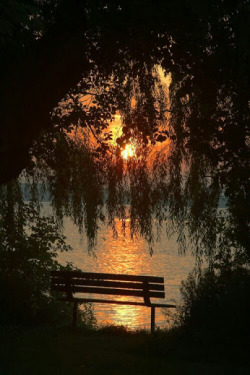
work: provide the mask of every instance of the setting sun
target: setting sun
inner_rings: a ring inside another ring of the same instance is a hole
[[[126,148],[122,150],[121,153],[122,158],[126,160],[131,157],[135,156],[135,147],[133,145],[129,144],[128,144],[124,147]]]

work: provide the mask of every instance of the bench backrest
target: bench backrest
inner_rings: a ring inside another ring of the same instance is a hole
[[[143,298],[146,305],[150,305],[150,298],[165,298],[164,285],[164,277],[128,275],[120,274],[90,273],[75,271],[51,271],[51,290],[56,291],[65,292],[68,300],[73,300],[73,293],[80,293],[101,294],[139,297]]]

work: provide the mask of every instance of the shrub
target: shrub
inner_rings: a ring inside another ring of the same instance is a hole
[[[209,340],[222,339],[231,342],[235,339],[244,340],[248,340],[250,333],[250,321],[249,317],[250,307],[250,271],[246,268],[241,266],[231,267],[232,268],[214,267],[205,269],[200,273],[192,272],[186,281],[182,283],[181,291],[182,299],[182,304],[179,310],[179,324],[185,327],[187,331],[198,339]]]
[[[71,324],[72,316],[72,305],[56,300],[50,293],[50,270],[73,269],[69,263],[65,268],[58,263],[57,258],[59,252],[72,250],[66,243],[66,238],[61,233],[57,224],[52,216],[42,216],[39,207],[31,203],[23,203],[18,197],[19,189],[16,184],[12,183],[5,187],[0,187],[0,310],[0,325],[54,325]],[[79,314],[79,320],[89,324],[94,324],[94,318],[92,309],[88,304]]]

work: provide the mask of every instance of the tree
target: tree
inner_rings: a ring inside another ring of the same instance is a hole
[[[17,183],[11,182],[6,186],[1,186],[0,193],[1,202],[0,207],[0,220],[1,228],[0,232],[1,244],[0,248],[1,258],[0,265],[1,275],[0,279],[1,299],[1,305],[0,318],[2,324],[12,325],[25,324],[29,325],[54,323],[63,319],[63,312],[70,319],[71,312],[69,307],[59,303],[55,299],[49,295],[50,281],[50,270],[63,268],[57,261],[58,251],[69,251],[71,247],[66,245],[65,238],[61,233],[52,216],[42,216],[37,207],[30,202],[23,203],[21,195],[22,193],[20,187]]]
[[[36,7],[31,16],[39,15],[45,25],[43,33],[39,28],[38,39],[34,31],[28,33],[31,38],[24,42],[21,37],[28,21],[19,25],[17,34],[21,43],[10,48],[16,36],[6,44],[7,53],[3,71],[7,71],[3,94],[3,105],[6,122],[2,144],[3,155],[9,153],[12,167],[4,169],[1,174],[4,181],[18,173],[27,163],[25,156],[31,150],[38,161],[39,155],[49,162],[44,170],[55,171],[51,174],[52,188],[59,218],[65,212],[71,213],[80,227],[85,223],[89,237],[93,239],[97,228],[96,219],[102,219],[101,207],[104,193],[102,186],[104,181],[110,192],[108,199],[110,224],[115,214],[125,215],[121,199],[121,161],[116,164],[104,163],[108,143],[101,140],[99,149],[89,151],[88,146],[70,141],[65,132],[69,131],[72,123],[84,129],[88,128],[96,138],[106,127],[117,109],[121,112],[124,121],[123,134],[119,141],[121,146],[135,132],[142,145],[149,145],[158,140],[168,139],[170,143],[168,156],[158,158],[151,175],[145,172],[145,159],[141,158],[139,163],[130,163],[130,194],[132,227],[151,241],[152,214],[156,214],[160,222],[169,216],[174,229],[179,228],[181,243],[187,229],[195,244],[197,253],[211,255],[215,247],[236,247],[246,250],[249,256],[249,235],[248,231],[249,215],[248,177],[249,65],[248,39],[249,1],[181,1],[159,1],[156,6],[150,1],[129,1],[92,2],[84,1],[65,2],[28,2]],[[54,117],[56,121],[50,125],[50,133],[37,140],[37,132],[48,124],[49,114],[70,88],[71,102],[71,116],[59,115]],[[166,73],[171,73],[170,102],[157,99],[155,93],[157,75],[153,74],[156,64],[160,64]],[[27,98],[33,113],[26,117],[26,106],[20,100],[21,123],[10,110],[12,98]],[[88,111],[80,103],[80,97],[87,93],[90,88],[97,88],[94,106]],[[222,191],[228,197],[228,218],[217,217],[218,197]],[[30,84],[27,95],[23,95],[22,78],[23,66],[31,66]],[[37,67],[41,61],[36,58],[37,49],[48,63],[50,74],[41,75]],[[48,48],[61,39],[73,54],[66,53],[64,67],[57,63],[65,54],[65,48]],[[23,140],[17,136],[12,139],[13,130],[19,127],[28,130]],[[13,150],[18,144],[21,150],[20,166],[13,158]],[[21,63],[9,65],[14,53],[21,50]],[[80,51],[79,46],[83,47],[86,64],[78,65]],[[223,240],[218,245],[218,235],[224,232]],[[136,97],[136,105],[131,107],[131,97]],[[50,9],[48,19],[43,15],[46,9]],[[60,164],[59,154],[65,161],[63,168]],[[35,122],[37,131],[29,131]],[[7,77],[14,77],[12,87]],[[42,120],[36,122],[37,112]],[[80,84],[81,73],[85,73],[83,80]],[[27,46],[27,56],[22,46]],[[36,143],[30,148],[35,137]],[[72,37],[75,43],[68,42]],[[17,94],[13,96],[14,86]],[[70,32],[65,34],[66,27]],[[64,80],[66,72],[68,80]]]
[[[18,0],[9,2],[1,0],[2,27],[1,38],[2,49],[1,70],[2,74],[1,93],[1,142],[0,146],[1,168],[1,182],[5,182],[18,175],[27,164],[29,157],[29,150],[33,141],[38,135],[41,129],[50,127],[50,113],[60,100],[72,86],[76,85],[80,79],[83,71],[87,73],[89,65],[83,52],[84,46],[84,34],[86,25],[85,16],[82,10],[85,2],[73,1],[54,1]]]

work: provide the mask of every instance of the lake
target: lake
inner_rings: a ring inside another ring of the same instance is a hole
[[[161,241],[155,243],[153,255],[151,256],[146,241],[140,238],[136,240],[132,241],[128,235],[124,238],[120,231],[121,227],[121,223],[117,220],[118,237],[114,238],[111,228],[104,225],[101,226],[98,236],[98,241],[93,254],[89,254],[87,248],[87,241],[79,235],[77,227],[72,222],[69,218],[65,218],[64,225],[64,234],[66,235],[68,244],[72,245],[73,251],[60,254],[58,258],[61,264],[71,263],[82,271],[127,274],[144,275],[163,276],[165,280],[165,285],[166,299],[157,300],[162,303],[171,303],[180,301],[180,293],[179,288],[182,280],[185,280],[188,274],[192,269],[194,265],[194,258],[190,253],[184,256],[178,254],[178,248],[176,238],[174,236],[169,240],[166,235],[162,234]],[[133,306],[101,304],[94,304],[94,310],[98,324],[105,324],[124,325],[131,329],[150,329],[150,308],[138,306]],[[166,327],[166,318],[162,310],[158,308],[156,310],[156,326],[161,327]],[[119,298],[124,300],[128,297],[121,297]]]

